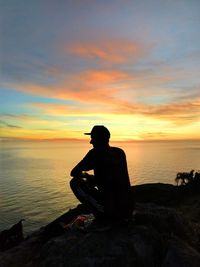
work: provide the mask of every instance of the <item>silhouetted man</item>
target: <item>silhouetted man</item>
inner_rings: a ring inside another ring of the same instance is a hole
[[[90,209],[97,219],[106,219],[106,221],[118,221],[127,219],[131,216],[133,209],[133,203],[130,184],[127,167],[126,157],[124,151],[119,148],[109,146],[110,131],[102,125],[93,126],[91,133],[84,133],[91,136],[91,143],[93,147],[86,155],[71,171],[71,176],[74,177],[70,182],[72,190],[77,198]],[[95,175],[90,175],[84,172],[91,170],[93,170]]]

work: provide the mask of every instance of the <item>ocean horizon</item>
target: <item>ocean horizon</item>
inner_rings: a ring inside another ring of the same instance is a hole
[[[70,141],[66,142],[32,141],[7,141],[5,140],[0,142],[0,164],[1,170],[0,179],[0,231],[6,229],[21,219],[25,219],[24,226],[25,233],[29,233],[45,225],[79,203],[71,191],[69,185],[71,169],[75,166],[92,147],[87,141],[83,142]],[[126,152],[129,173],[131,184],[135,185],[147,183],[169,183],[174,184],[174,180],[178,172],[194,170],[198,171],[200,168],[199,160],[200,156],[200,141],[153,141],[143,142],[111,142],[110,145],[120,147]]]

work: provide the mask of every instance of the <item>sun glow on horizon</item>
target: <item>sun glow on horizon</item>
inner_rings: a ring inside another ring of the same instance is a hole
[[[184,125],[180,125],[174,129],[172,122],[160,120],[145,117],[145,116],[102,114],[103,120],[99,121],[98,118],[92,125],[87,119],[87,114],[85,120],[80,120],[79,116],[71,119],[72,121],[70,125],[69,125],[64,121],[57,123],[53,121],[46,121],[44,124],[44,120],[40,123],[35,120],[32,121],[29,119],[27,124],[23,122],[24,127],[11,127],[7,126],[1,128],[1,137],[11,138],[43,140],[89,140],[83,133],[90,130],[95,125],[104,125],[110,129],[111,135],[113,141],[127,141],[164,140],[173,140],[198,139],[200,135],[196,131],[197,127],[199,127],[199,123],[189,127]]]

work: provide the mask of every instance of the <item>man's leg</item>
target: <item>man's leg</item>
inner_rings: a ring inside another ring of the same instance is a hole
[[[73,192],[79,201],[84,204],[89,208],[96,218],[102,217],[104,214],[104,207],[103,207],[101,198],[101,194],[97,188],[93,187],[85,180],[77,178],[74,177],[70,182],[70,186]]]

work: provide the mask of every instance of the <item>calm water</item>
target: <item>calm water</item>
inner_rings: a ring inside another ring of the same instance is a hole
[[[85,154],[91,148],[90,144],[79,142],[70,143],[66,142],[7,142],[0,142],[0,231],[12,225],[22,218],[26,219],[24,225],[25,233],[30,232],[46,224],[71,208],[77,205],[77,201],[71,192],[69,185],[69,172],[73,167]],[[117,145],[125,150],[127,157],[130,178],[132,184],[139,184],[153,182],[173,183],[177,172],[180,171],[190,171],[191,169],[200,170],[200,142],[183,142],[143,142],[126,144],[122,143]]]

